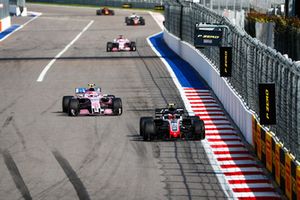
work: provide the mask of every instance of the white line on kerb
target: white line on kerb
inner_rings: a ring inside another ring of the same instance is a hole
[[[94,20],[91,20],[87,26],[70,42],[67,46],[52,59],[43,70],[40,74],[37,80],[37,82],[42,82],[47,72],[58,58],[70,48],[79,38],[89,27],[93,24]]]

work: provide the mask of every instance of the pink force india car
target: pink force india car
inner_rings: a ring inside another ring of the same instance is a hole
[[[155,117],[140,117],[140,137],[141,135],[146,142],[146,140],[161,139],[166,140],[173,139],[196,140],[201,140],[205,139],[205,129],[203,120],[196,116],[192,116],[184,115],[184,108],[175,108],[173,104],[169,104],[167,108],[159,108],[155,110]]]
[[[107,42],[107,49],[106,47],[107,52],[124,51],[136,51],[136,43],[132,41],[128,40],[130,39],[124,38],[121,34],[119,37],[113,40],[113,42]]]
[[[100,87],[97,87],[93,84],[89,84],[89,88],[75,88],[75,96],[63,96],[62,103],[62,108],[63,112],[68,114],[69,116],[88,115],[122,115],[122,102],[120,98],[117,98],[113,95],[103,94]]]

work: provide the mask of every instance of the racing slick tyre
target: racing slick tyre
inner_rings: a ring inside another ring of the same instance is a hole
[[[67,114],[68,110],[69,103],[73,96],[63,96],[62,103],[62,110],[65,114],[66,112]]]
[[[194,139],[197,140],[201,140],[205,139],[205,129],[203,120],[196,120],[193,122],[194,132]]]
[[[111,15],[115,15],[115,13],[113,9],[111,12]]]
[[[148,140],[151,141],[155,135],[156,131],[155,132],[156,128],[155,130],[155,124],[153,120],[147,120],[145,123],[145,127],[144,131],[143,140],[146,141]]]
[[[127,17],[125,17],[125,23],[128,25],[129,18]]]
[[[107,42],[107,46],[106,50],[107,52],[111,52],[113,47],[113,43],[111,42]]]
[[[78,115],[80,112],[80,108],[78,99],[71,99],[69,103],[69,107],[68,112],[69,116],[78,116]]]
[[[136,43],[135,42],[131,42],[130,45],[130,50],[132,51],[136,51]]]
[[[112,103],[113,105],[113,113],[116,115],[121,115],[122,113],[122,102],[120,98],[114,98]]]
[[[101,15],[102,10],[96,10],[96,15]]]
[[[140,136],[144,136],[145,126],[145,122],[149,120],[153,120],[153,117],[141,117],[140,120]]]
[[[145,19],[143,18],[140,19],[140,24],[143,25],[145,25]]]

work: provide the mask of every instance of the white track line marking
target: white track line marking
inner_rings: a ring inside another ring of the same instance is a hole
[[[37,80],[37,82],[42,82],[47,72],[58,58],[69,49],[71,45],[73,45],[86,30],[93,24],[94,20],[91,20],[87,26],[70,42],[66,47],[53,58],[43,70],[40,74]]]

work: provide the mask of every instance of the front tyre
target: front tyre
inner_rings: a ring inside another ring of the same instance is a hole
[[[78,99],[71,99],[69,103],[69,107],[68,112],[69,116],[78,116],[80,112],[80,108]]]
[[[68,111],[69,103],[73,96],[63,96],[62,101],[62,111],[65,113],[69,112]]]
[[[106,52],[107,50],[107,52],[111,52],[113,47],[113,43],[111,42],[107,42]]]

